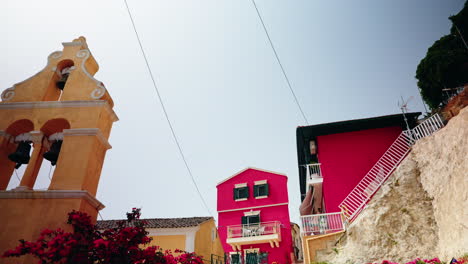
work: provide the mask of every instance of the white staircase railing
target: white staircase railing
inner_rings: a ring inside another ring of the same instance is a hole
[[[438,114],[435,114],[411,130],[403,131],[384,154],[348,195],[340,204],[339,207],[343,213],[348,222],[354,221],[355,219],[372,197],[383,184],[408,153],[412,145],[415,141],[432,134],[444,126],[443,122]]]
[[[418,140],[424,137],[432,135],[435,132],[444,126],[443,122],[441,118],[438,114],[436,114],[425,120],[420,124],[411,130],[414,140]]]
[[[345,230],[345,226],[343,216],[341,212],[334,213],[318,214],[301,216],[302,230],[302,236],[318,235],[332,233],[341,231]]]

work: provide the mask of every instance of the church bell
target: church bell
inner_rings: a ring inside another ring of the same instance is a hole
[[[20,141],[18,144],[16,151],[8,155],[8,158],[12,161],[16,163],[15,168],[17,169],[23,164],[28,164],[30,157],[29,152],[30,154],[31,147],[30,143],[26,141]]]
[[[65,86],[65,84],[68,78],[69,74],[63,74],[61,78],[56,82],[57,87],[61,90],[63,90]]]
[[[43,156],[45,159],[50,161],[52,166],[55,166],[57,162],[59,155],[61,147],[63,141],[61,140],[55,140],[57,141],[53,142],[48,152],[44,153]]]

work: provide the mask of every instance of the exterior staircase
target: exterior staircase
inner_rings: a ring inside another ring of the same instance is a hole
[[[438,114],[435,114],[421,123],[417,126],[410,130],[403,131],[384,154],[357,185],[340,204],[339,207],[343,213],[344,216],[349,223],[353,222],[359,214],[365,207],[372,197],[380,188],[391,174],[401,162],[406,157],[415,141],[430,135],[437,131],[445,125]]]

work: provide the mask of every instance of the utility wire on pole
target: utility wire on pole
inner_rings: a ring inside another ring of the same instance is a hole
[[[141,41],[138,33],[131,13],[128,4],[126,0],[124,0],[125,5],[131,21],[133,29],[135,33],[137,39],[151,79],[162,109],[170,129],[174,140],[177,146],[179,152],[184,163],[188,173],[191,179],[200,198],[209,214],[214,217],[206,202],[201,193],[190,168],[188,164],[177,137],[174,129],[170,120],[166,109],[158,88],[150,66],[145,52]]]
[[[309,125],[309,123],[303,110],[298,100],[290,82],[290,81],[282,64],[275,48],[272,41],[264,22],[262,18],[258,8],[255,2],[255,0],[251,0],[253,5],[254,5],[256,12],[260,20],[271,47],[278,63],[284,76],[288,86],[300,111],[303,117],[306,124]]]

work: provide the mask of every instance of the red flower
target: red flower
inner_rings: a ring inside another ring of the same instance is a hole
[[[176,250],[176,253],[184,253],[178,257],[173,256],[170,250],[163,253],[161,248],[157,246],[152,246],[142,250],[142,246],[151,242],[151,238],[147,236],[148,234],[144,227],[145,223],[139,220],[141,213],[139,208],[133,208],[131,213],[127,213],[127,221],[122,221],[118,223],[118,227],[100,231],[91,223],[91,219],[86,213],[73,211],[68,214],[68,223],[72,225],[73,229],[72,234],[60,229],[54,230],[46,229],[42,230],[38,239],[34,242],[20,240],[21,244],[14,249],[5,252],[1,257],[17,257],[29,254],[38,258],[40,263],[75,263],[92,264],[96,263],[109,264],[113,263],[117,260],[127,263],[162,264],[203,264],[202,259],[194,254]]]

